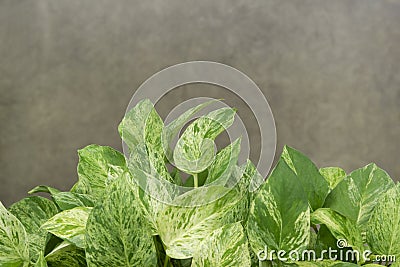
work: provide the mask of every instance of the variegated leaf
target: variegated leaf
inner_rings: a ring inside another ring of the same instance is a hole
[[[70,192],[60,192],[58,193],[52,194],[54,201],[61,210],[65,210],[72,209],[76,207],[92,207],[94,206],[96,201],[95,197],[92,196],[88,194],[82,194]]]
[[[226,188],[218,186],[211,186],[207,187],[201,187],[188,192],[176,198],[173,203],[177,206],[167,205],[157,218],[157,228],[165,246],[167,254],[172,258],[183,259],[192,257],[195,251],[199,249],[199,245],[210,233],[228,223],[232,223],[240,220],[242,212],[241,201],[242,197],[236,189],[230,190]],[[193,208],[194,203],[204,203],[204,199],[215,200],[205,205]]]
[[[108,266],[156,266],[157,262],[157,255],[153,240],[144,217],[141,210],[138,206],[138,202],[128,174],[125,173],[118,179],[108,187],[102,203],[95,206],[90,215],[87,223],[86,234],[86,251],[88,266]]]
[[[344,170],[340,168],[336,167],[324,167],[326,168],[321,168],[319,171],[329,184],[330,189],[333,190],[346,176],[346,174]]]
[[[281,157],[286,163],[293,171],[296,175],[308,197],[309,204],[313,211],[322,207],[329,192],[329,187],[328,183],[321,174],[313,162],[304,155],[298,151],[290,147],[285,146]]]
[[[26,231],[29,246],[30,258],[35,263],[38,257],[41,252],[44,252],[46,244],[48,240],[49,236],[46,231],[40,228],[43,223],[56,214],[57,214],[58,210],[53,202],[45,198],[36,196],[25,198],[13,204],[9,209],[11,213],[18,218],[21,223],[23,224]]]
[[[144,130],[144,134],[149,160],[151,164],[155,171],[157,171],[158,175],[164,179],[172,182],[173,180],[166,167],[165,162],[165,156],[164,149],[162,145],[162,132],[164,127],[164,123],[154,108],[152,108],[147,118]]]
[[[388,191],[379,201],[372,214],[367,226],[367,241],[374,253],[379,255],[395,255],[400,262],[400,185],[397,185]]]
[[[57,189],[49,186],[43,185],[41,185],[34,188],[28,192],[29,194],[40,193],[40,192],[52,194],[58,193],[61,191]]]
[[[93,208],[85,207],[75,207],[75,208],[63,211],[57,214],[42,225],[42,228],[46,230],[56,236],[64,240],[66,240],[80,248],[85,248],[85,240],[86,224],[90,213]]]
[[[24,227],[20,221],[4,207],[0,201],[0,266],[11,267],[21,267],[19,266],[27,267],[29,263],[29,252],[27,236]]]
[[[115,179],[122,173],[126,171],[126,164],[124,155],[110,147],[94,145],[90,145],[78,151],[79,157],[78,169],[79,183],[70,191],[77,193],[90,194],[97,198],[101,197],[107,184],[111,183]]]
[[[314,224],[324,224],[330,231],[335,238],[339,240],[344,240],[347,244],[347,246],[357,250],[363,253],[363,242],[361,234],[356,225],[348,219],[340,214],[330,209],[322,208],[317,210],[311,214],[311,222]]]
[[[202,109],[214,102],[215,102],[215,100],[211,100],[189,109],[178,117],[178,118],[174,120],[163,128],[162,141],[164,149],[167,155],[168,159],[172,162],[172,154],[170,146],[174,138],[186,123],[198,112]]]
[[[378,200],[383,193],[394,186],[394,182],[385,171],[379,168],[374,164],[370,164],[365,167],[354,171],[342,180],[328,196],[324,207],[334,210],[350,219],[354,223],[363,231],[365,231],[365,227]]]
[[[250,213],[247,225],[247,231],[250,244],[254,252],[257,253],[264,250],[265,246],[276,251],[281,250],[288,251],[295,250],[300,252],[308,247],[310,236],[310,210],[305,192],[295,174],[282,158],[275,168],[265,184],[263,184],[253,201],[250,209]]]
[[[66,241],[65,241],[60,244],[44,258],[47,261],[48,267],[83,267],[87,266],[86,261],[85,255],[85,251]]]
[[[149,99],[145,99],[141,101],[134,107],[129,111],[128,111],[118,127],[118,130],[122,139],[126,144],[130,150],[134,149],[136,145],[143,143],[144,139],[144,131],[147,119],[149,114],[153,109],[153,105]]]
[[[221,185],[225,185],[230,177],[233,170],[237,163],[240,151],[241,137],[234,141],[234,142],[217,153],[215,157],[214,161],[209,168],[207,180],[206,180],[205,184]]]
[[[174,151],[174,162],[176,167],[188,173],[198,173],[206,169],[214,161],[214,144],[213,140],[222,132],[230,126],[233,122],[236,111],[230,108],[221,108],[199,118],[190,124],[179,139]]]
[[[42,185],[36,187],[27,193],[32,194],[41,192],[45,193],[49,193],[57,206],[62,210],[71,209],[75,207],[93,207],[96,200],[94,196],[87,194],[83,194],[71,192],[61,192],[60,190],[47,186]]]
[[[48,267],[47,262],[45,259],[44,254],[43,256],[43,252],[42,251],[39,255],[37,260],[35,264],[34,263],[34,267]]]
[[[222,267],[239,266],[243,267],[250,266],[251,264],[250,254],[248,248],[248,243],[242,226],[240,222],[236,223],[228,224],[219,229],[216,230],[209,235],[199,246],[199,248],[194,255],[191,267],[213,267],[217,266]]]

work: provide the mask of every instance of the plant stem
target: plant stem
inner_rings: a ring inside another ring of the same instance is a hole
[[[165,255],[164,263],[164,267],[167,267],[169,264],[168,265],[170,258],[168,255]]]
[[[197,174],[193,174],[194,180],[194,188],[197,188],[198,186],[198,174],[196,173]]]

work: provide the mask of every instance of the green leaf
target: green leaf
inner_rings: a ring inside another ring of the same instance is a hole
[[[284,160],[280,160],[265,184],[261,188],[257,194],[251,205],[249,218],[247,224],[247,231],[251,247],[255,253],[263,250],[267,245],[269,249],[290,251],[293,250],[301,251],[307,248],[310,237],[310,211],[306,195],[300,183],[295,174],[285,162]]]
[[[34,188],[28,192],[29,194],[40,193],[40,192],[52,194],[58,193],[61,191],[59,190],[49,186],[41,185]]]
[[[201,187],[190,191],[178,197],[174,201],[175,206],[167,205],[157,218],[157,227],[159,234],[163,241],[168,255],[173,258],[182,259],[193,257],[194,252],[198,250],[200,244],[210,233],[228,223],[232,223],[240,220],[241,206],[239,204],[243,197],[234,189],[230,190],[220,186],[211,186],[207,187]],[[206,199],[218,199],[208,204],[194,208],[190,207],[195,203],[200,203]]]
[[[153,105],[149,99],[145,99],[141,101],[127,113],[119,125],[118,130],[123,141],[124,141],[131,151],[139,144],[143,144],[144,138],[144,131],[147,119],[149,114],[153,109]]]
[[[315,244],[313,248],[315,250],[316,254],[316,255],[320,255],[326,259],[330,256],[326,254],[322,255],[322,251],[325,250],[329,250],[329,248],[333,248],[331,249],[337,248],[337,240],[332,234],[328,228],[323,224],[321,224],[318,231],[317,235],[317,239]]]
[[[365,227],[378,200],[382,194],[394,186],[394,182],[385,171],[379,168],[374,164],[370,164],[365,167],[354,171],[342,180],[328,196],[324,207],[329,208],[347,217],[363,231],[365,231]]]
[[[61,192],[53,194],[52,195],[54,201],[61,210],[65,210],[72,209],[76,207],[92,207],[95,205],[96,199],[92,196],[88,194],[82,194],[70,192]]]
[[[39,256],[35,264],[34,263],[34,267],[48,267],[47,262],[45,259],[44,254],[43,256],[43,252],[42,251],[39,255]]]
[[[42,228],[53,234],[61,239],[66,240],[81,248],[85,248],[85,231],[87,220],[92,208],[86,207],[75,207],[77,208],[69,209],[57,214],[42,225]]]
[[[241,138],[239,138],[231,144],[220,151],[218,153],[215,157],[214,161],[209,168],[208,177],[205,184],[225,185],[227,181],[230,177],[233,170],[237,163],[240,151]]]
[[[304,155],[298,151],[290,147],[285,146],[281,157],[286,163],[293,171],[296,175],[308,197],[309,204],[313,211],[322,207],[329,192],[329,187],[328,183],[319,172],[319,171],[313,162],[308,158]]]
[[[90,194],[97,198],[101,197],[107,184],[111,183],[114,180],[122,173],[126,171],[126,165],[124,155],[110,147],[94,145],[90,145],[82,149],[78,150],[79,157],[78,170],[79,181],[80,185],[74,188],[73,192],[76,193]]]
[[[155,247],[147,224],[138,205],[132,182],[129,178],[129,174],[125,173],[107,188],[107,192],[104,197],[103,202],[94,207],[89,217],[86,228],[86,251],[88,266],[156,266],[157,262],[157,256]]]
[[[189,125],[182,135],[177,144],[174,151],[174,160],[175,166],[179,168],[179,169],[188,173],[199,173],[206,169],[213,162],[215,150],[213,140],[222,132],[230,126],[233,122],[236,111],[230,108],[221,108],[199,118]]]
[[[71,192],[62,192],[57,189],[47,186],[42,185],[36,187],[27,193],[32,194],[41,192],[45,193],[49,193],[52,197],[57,206],[62,210],[71,209],[75,207],[93,207],[96,201],[95,197],[88,194],[83,194]]]
[[[372,250],[375,254],[386,255],[395,255],[400,261],[400,184],[388,191],[379,201],[375,208],[367,225],[367,240]]]
[[[6,267],[13,267],[28,266],[29,260],[29,252],[26,233],[24,227],[20,221],[4,207],[0,201],[0,265]]]
[[[166,126],[165,126],[163,130],[162,139],[164,150],[167,154],[168,159],[171,159],[172,152],[171,151],[170,145],[174,138],[179,132],[186,123],[198,112],[202,109],[214,102],[215,102],[215,100],[211,100],[189,109],[178,117],[178,118],[173,121]]]
[[[212,267],[217,266],[221,267],[228,266],[251,266],[251,261],[248,247],[248,243],[242,226],[240,222],[232,224],[228,224],[219,229],[215,230],[210,236],[201,243],[193,258],[192,267]]]
[[[339,240],[345,240],[348,245],[344,247],[352,247],[358,251],[363,252],[363,242],[361,234],[356,225],[350,221],[350,220],[336,212],[330,209],[322,208],[317,210],[311,214],[311,222],[316,225],[317,224],[322,224],[326,226],[330,231],[335,238]]]
[[[26,231],[29,247],[29,251],[30,259],[35,263],[40,253],[45,251],[45,247],[49,237],[46,231],[40,228],[43,223],[56,214],[57,214],[58,210],[53,202],[45,198],[36,196],[31,197],[25,198],[13,204],[9,209],[10,212],[19,219],[19,221],[23,224]]]
[[[333,190],[346,176],[346,174],[344,170],[340,168],[336,167],[324,167],[326,168],[321,168],[319,171],[329,184],[330,189]]]
[[[48,267],[83,267],[87,266],[86,261],[85,255],[85,251],[66,241],[64,241],[45,257],[46,261],[47,261]]]
[[[164,179],[173,182],[173,179],[169,173],[165,165],[165,156],[164,149],[162,145],[162,133],[164,125],[162,120],[154,108],[152,108],[147,118],[144,130],[145,141],[148,153],[149,160],[155,170],[158,174],[160,176]]]

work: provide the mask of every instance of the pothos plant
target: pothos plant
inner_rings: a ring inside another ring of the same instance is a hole
[[[48,186],[39,186],[28,192],[32,194],[41,192],[50,193],[51,199],[35,196],[25,198],[6,209],[0,202],[0,267],[35,266],[79,267],[84,266],[165,266],[217,266],[344,266],[373,265],[379,255],[391,255],[400,257],[400,186],[395,184],[388,174],[372,163],[347,175],[342,169],[334,167],[318,169],[311,160],[297,150],[286,146],[276,166],[265,181],[250,161],[239,166],[240,138],[216,153],[213,140],[234,122],[235,110],[230,108],[218,109],[195,120],[182,133],[173,150],[169,145],[188,121],[210,102],[191,108],[166,126],[149,100],[143,100],[127,113],[119,126],[119,133],[129,149],[129,158],[107,146],[90,145],[79,150],[78,181],[67,193]],[[358,258],[336,261],[324,254],[318,261],[309,258],[283,260],[275,254],[266,258],[267,250],[281,251],[297,255],[312,251],[319,253],[330,248],[343,252],[371,250],[370,259]],[[399,267],[392,257],[386,264]],[[338,250],[338,241],[345,241]]]

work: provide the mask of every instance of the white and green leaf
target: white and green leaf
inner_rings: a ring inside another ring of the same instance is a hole
[[[348,218],[360,228],[363,233],[367,223],[378,201],[382,194],[394,186],[394,182],[385,171],[381,169],[374,164],[369,164],[369,165],[354,171],[343,179],[332,191],[328,196],[324,205],[324,207],[332,209]]]
[[[166,157],[162,143],[162,133],[164,128],[164,124],[162,120],[154,108],[152,108],[147,118],[144,130],[144,136],[148,154],[149,161],[154,169],[158,174],[158,175],[164,179],[172,182],[173,180],[166,167],[165,162]]]
[[[93,208],[87,207],[76,207],[71,209],[63,211],[55,215],[42,225],[42,228],[56,236],[73,244],[80,248],[85,248],[85,242],[86,224],[90,213]]]
[[[367,225],[367,241],[374,253],[378,255],[395,255],[400,261],[400,184],[391,189],[385,194],[383,195],[372,213],[371,218]]]
[[[221,267],[240,266],[246,267],[251,265],[250,253],[249,252],[247,238],[244,232],[244,230],[240,222],[228,224],[214,231],[199,245],[199,249],[194,255],[191,267],[213,267],[217,266]]]
[[[338,167],[327,167],[323,168],[320,168],[319,171],[329,184],[330,189],[333,190],[346,176],[346,174],[344,170]]]
[[[65,210],[72,209],[76,207],[92,207],[95,205],[96,201],[95,197],[91,195],[87,194],[82,194],[70,192],[60,192],[58,193],[52,194],[54,201],[61,210]]]
[[[128,174],[126,173],[109,186],[102,202],[93,208],[88,220],[86,228],[86,251],[88,266],[156,266],[157,262],[157,258],[156,251],[150,231],[148,227],[148,223],[145,219],[139,206],[138,201]]]
[[[40,193],[48,193],[52,195],[56,193],[62,192],[61,191],[55,188],[49,186],[43,185],[39,185],[41,186],[37,186],[28,192],[29,194]]]
[[[19,221],[23,224],[26,231],[27,236],[27,240],[29,247],[29,253],[31,261],[36,262],[37,259],[40,253],[44,252],[45,248],[47,242],[49,237],[48,233],[44,230],[40,228],[43,223],[56,214],[57,214],[58,210],[55,204],[51,201],[45,198],[37,196],[31,196],[23,199],[13,204],[9,209],[10,212],[19,219]]]
[[[363,253],[364,247],[362,238],[361,233],[355,224],[351,221],[345,217],[338,213],[330,209],[326,208],[322,208],[317,210],[311,214],[311,222],[316,225],[317,224],[322,224],[326,226],[337,240],[346,240],[347,246],[357,250]]]
[[[75,193],[90,194],[97,198],[101,197],[107,184],[109,184],[127,170],[126,169],[125,156],[111,147],[95,145],[90,145],[82,149],[78,150],[79,157],[78,172],[79,182],[71,191]]]
[[[23,224],[11,213],[5,208],[0,201],[0,266],[11,267],[21,267],[19,266],[27,267],[29,263],[29,252],[28,241],[26,233]]]
[[[127,112],[125,116],[122,120],[118,127],[118,130],[122,139],[126,144],[131,151],[136,145],[144,143],[144,131],[147,119],[149,114],[154,107],[149,99],[145,99],[140,101],[137,105]]]
[[[35,262],[34,267],[48,267],[47,262],[45,259],[44,254],[45,253],[41,252],[38,257],[37,261]]]
[[[85,251],[66,241],[64,241],[52,250],[49,254],[45,256],[45,260],[47,261],[48,267],[85,267],[87,266],[86,262]]]
[[[215,154],[215,148],[213,140],[233,123],[234,118],[236,111],[230,108],[221,108],[199,118],[190,124],[179,139],[174,151],[174,162],[176,167],[188,173],[198,173],[206,169],[213,162]]]
[[[171,159],[172,154],[170,144],[171,146],[171,143],[175,137],[186,123],[198,112],[215,101],[216,100],[211,100],[198,105],[189,109],[174,120],[170,123],[164,127],[162,137],[163,148],[167,155],[166,155],[168,159]]]
[[[283,250],[288,251],[295,250],[300,252],[307,248],[310,237],[310,210],[307,197],[300,183],[292,169],[288,166],[284,160],[280,160],[265,184],[263,184],[253,201],[251,205],[249,218],[247,224],[247,231],[250,245],[255,253],[264,250],[265,246],[276,251]]]
[[[209,167],[208,176],[205,184],[221,185],[225,185],[231,175],[233,170],[237,163],[240,151],[241,138],[239,138],[217,153],[213,162]]]
[[[184,259],[192,257],[199,248],[200,243],[215,230],[228,223],[232,223],[240,220],[242,213],[240,202],[243,197],[234,189],[231,190],[220,186],[210,186],[208,187],[201,187],[190,191],[178,197],[174,201],[174,205],[167,205],[159,215],[157,221],[157,228],[160,236],[165,244],[166,252],[170,257],[178,259]],[[205,199],[215,200],[203,206],[193,207],[194,203],[202,203]]]

